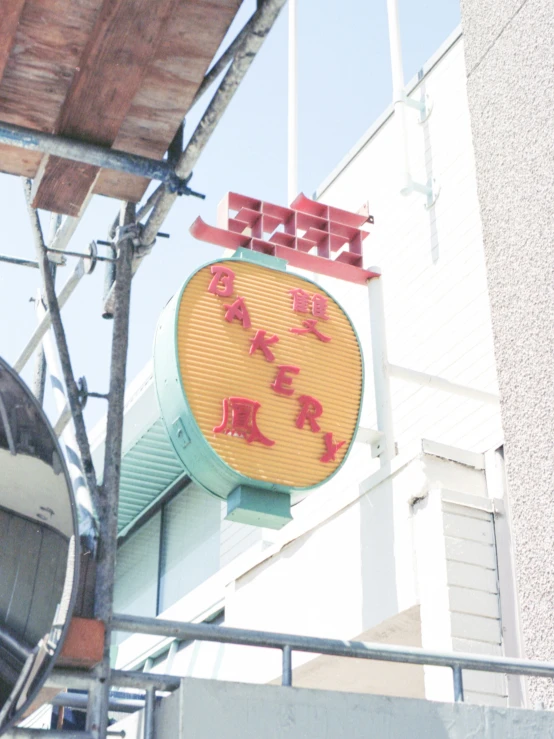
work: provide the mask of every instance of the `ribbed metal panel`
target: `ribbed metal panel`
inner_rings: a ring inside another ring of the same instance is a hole
[[[171,485],[183,472],[183,466],[174,451],[160,418],[134,445],[123,457],[121,470],[120,495],[118,514],[118,531],[122,530],[127,526],[149,505]]]

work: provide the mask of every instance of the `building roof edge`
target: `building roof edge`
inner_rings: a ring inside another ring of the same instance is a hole
[[[314,192],[314,199],[319,199],[355,157],[375,135],[384,124],[392,115],[394,111],[392,102],[376,120],[325,179]],[[427,61],[419,71],[408,83],[405,88],[406,95],[412,94],[436,65],[462,38],[462,29],[460,24],[449,36],[438,49]]]

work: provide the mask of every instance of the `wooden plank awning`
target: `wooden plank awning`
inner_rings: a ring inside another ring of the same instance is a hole
[[[0,121],[59,135],[161,160],[192,102],[206,72],[242,0],[3,0],[0,24]],[[9,146],[0,146],[0,171],[33,178],[33,206],[69,215],[78,215],[89,192],[135,202],[140,200],[148,184],[146,179]]]

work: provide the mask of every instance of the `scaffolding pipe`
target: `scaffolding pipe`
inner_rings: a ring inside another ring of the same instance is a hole
[[[62,692],[50,700],[49,703],[54,706],[59,706],[77,709],[86,711],[88,704],[88,696],[83,693],[74,693]],[[109,710],[124,713],[132,713],[145,707],[145,701],[141,699],[117,698],[111,695],[109,703]]]
[[[207,72],[198,90],[195,95],[192,105],[196,103],[220,74],[224,71],[225,67],[232,61],[237,51],[241,46],[249,34],[252,27],[259,15],[261,9],[257,9],[227,48]]]
[[[50,312],[46,312],[44,317],[33,333],[28,342],[15,362],[13,368],[16,372],[20,374],[28,361],[40,344],[43,337],[52,324]],[[57,300],[59,308],[63,307],[70,297],[85,273],[84,262],[80,259],[73,272],[57,296]]]
[[[90,446],[82,413],[78,389],[75,381],[66,337],[60,313],[60,308],[55,291],[52,277],[49,267],[48,255],[45,246],[38,214],[31,204],[31,180],[24,180],[24,188],[31,227],[39,263],[45,298],[55,336],[62,370],[75,428],[75,434],[87,483],[93,503],[96,504],[97,487],[96,476],[90,450]]]
[[[47,739],[95,739],[94,735],[90,732],[84,731],[58,730],[49,730],[15,727],[2,734],[3,739],[45,739],[47,736]]]
[[[36,151],[85,164],[160,181],[167,184],[178,184],[178,180],[172,167],[166,161],[153,159],[130,153],[53,134],[45,133],[32,129],[0,121],[0,144]]]
[[[10,256],[4,255],[0,255],[0,262],[11,264],[17,266],[23,266],[38,269],[39,267],[38,262]]]
[[[107,418],[102,492],[99,503],[99,552],[95,592],[95,617],[105,623],[104,651],[102,663],[99,667],[99,680],[91,691],[88,728],[101,739],[106,736],[107,728],[110,680],[111,620],[113,609],[113,597],[117,543],[117,521],[123,429],[124,401],[128,345],[133,252],[133,242],[136,237],[134,203],[123,203],[121,213],[120,238],[117,245],[118,255],[116,274],[115,304],[110,373],[109,398]]]
[[[69,422],[72,413],[68,412],[67,402],[56,352],[54,339],[50,331],[45,334],[42,344],[47,367],[50,376],[53,396],[57,411],[63,419],[67,419],[63,432],[63,441],[66,452],[66,460],[70,479],[72,483],[78,511],[79,529],[79,534],[88,538],[91,548],[96,537],[96,524],[94,507],[89,490],[84,479],[79,449],[73,428]],[[39,294],[36,304],[36,311],[39,321],[43,319],[46,311]],[[54,430],[57,435],[61,435],[59,419]]]
[[[443,391],[451,394],[474,400],[481,403],[499,406],[500,401],[498,396],[494,394],[449,381],[443,378],[396,365],[389,364],[388,369],[391,377],[406,381],[424,387],[431,389]]]
[[[38,350],[35,357],[35,363],[33,383],[33,392],[39,403],[42,407],[44,400],[45,383],[46,373],[46,362],[42,345]],[[61,222],[61,215],[51,213],[50,218],[50,222],[48,243],[50,246]],[[55,263],[50,263],[50,269],[55,284],[56,272],[57,267]]]
[[[156,696],[154,686],[149,686],[146,690],[145,698],[144,719],[144,739],[154,739],[155,735],[154,717]]]

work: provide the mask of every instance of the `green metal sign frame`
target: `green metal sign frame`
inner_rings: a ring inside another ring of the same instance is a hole
[[[356,330],[348,315],[331,295],[320,285],[302,276],[305,281],[330,297],[341,309],[349,321],[358,343],[362,362],[362,389],[354,433],[348,448],[340,464],[324,481],[309,487],[295,488],[254,479],[245,476],[232,469],[215,451],[199,428],[187,398],[187,392],[182,382],[179,366],[177,334],[178,314],[182,297],[190,281],[198,271],[210,265],[233,260],[249,261],[265,268],[281,272],[286,271],[287,261],[245,249],[238,249],[233,256],[207,263],[189,275],[181,289],[167,305],[161,315],[156,332],[154,347],[154,376],[157,397],[162,419],[174,449],[191,478],[201,487],[213,495],[228,502],[227,519],[272,528],[279,528],[291,519],[290,506],[302,500],[309,491],[326,483],[335,476],[345,463],[353,444],[359,424],[363,401],[365,374],[362,347]]]

